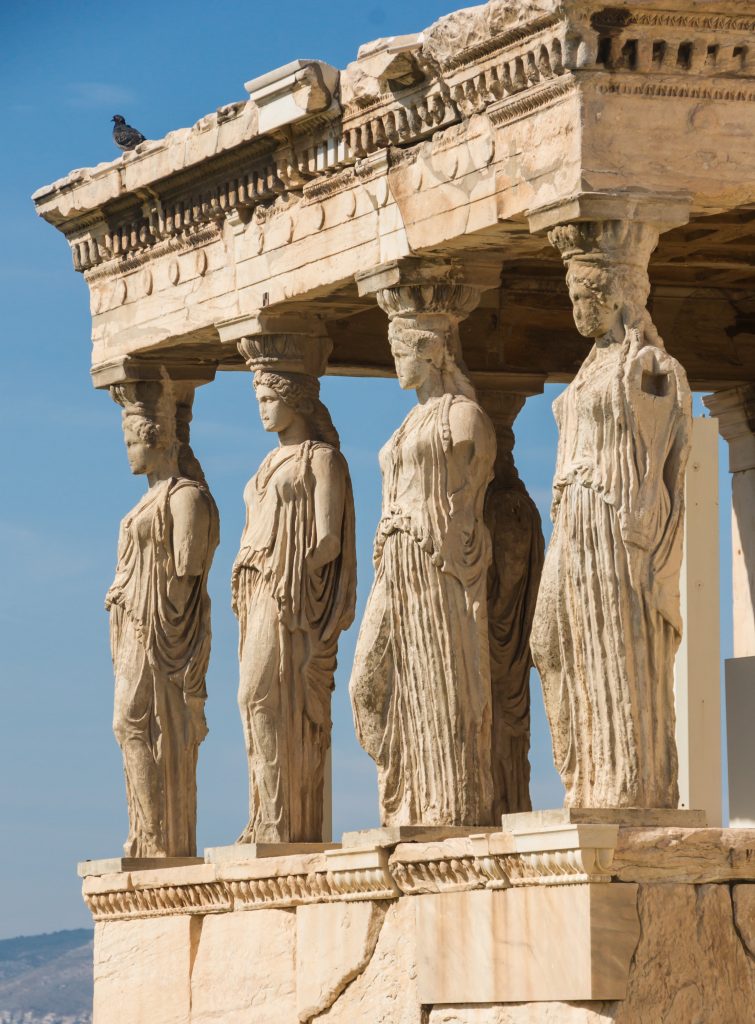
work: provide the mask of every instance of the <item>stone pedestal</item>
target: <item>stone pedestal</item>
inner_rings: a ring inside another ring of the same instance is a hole
[[[755,830],[571,821],[568,812],[512,816],[501,832],[354,847],[281,856],[89,875],[84,880],[84,897],[95,918],[95,1024],[303,1024],[617,1024],[662,1020],[667,1024],[748,1020],[755,1002]]]

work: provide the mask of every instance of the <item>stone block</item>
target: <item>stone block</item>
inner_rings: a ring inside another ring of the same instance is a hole
[[[332,891],[344,899],[391,899],[401,894],[389,870],[389,857],[388,850],[380,846],[359,847],[335,849],[325,853]]]
[[[94,993],[93,1024],[188,1024],[191,1010],[191,969],[193,953],[201,927],[201,919],[183,915],[167,917],[102,922],[95,925],[94,952]]]
[[[425,1024],[425,1016],[417,992],[416,940],[413,898],[407,898],[388,905],[375,950],[365,969],[349,984],[331,1007],[315,1018],[316,1024]],[[283,1017],[275,1024],[285,1024]]]
[[[732,890],[732,899],[734,911],[734,923],[739,936],[751,957],[755,958],[755,885],[735,885]]]
[[[302,875],[327,871],[327,865],[324,852],[308,854],[292,854],[288,856],[277,856],[234,861],[219,860],[214,862],[217,877],[230,880],[256,879]]]
[[[202,863],[202,858],[190,857],[160,857],[150,858],[128,857],[116,857],[94,860],[88,860],[78,863],[77,868],[78,876],[84,878],[94,876],[115,874],[124,872],[160,869],[193,865]]]
[[[321,61],[309,61],[295,60],[246,83],[245,87],[259,111],[259,130],[265,132],[302,119],[309,114],[327,112],[338,113],[340,108],[335,96],[340,71]]]
[[[560,808],[502,815],[502,831],[527,831],[560,825],[593,824],[611,824],[629,827],[663,827],[702,828],[706,826],[705,811],[691,809],[647,808],[587,808],[566,807]]]
[[[385,903],[370,901],[344,903],[318,904],[299,907],[296,913],[296,970],[297,1004],[299,1020],[305,1022],[330,1007],[350,982],[362,972],[373,955],[385,915]]]
[[[429,1013],[427,1024],[612,1024],[614,1018],[612,1010],[617,1004],[587,1003],[544,1002],[540,1003],[476,1006],[433,1007]]]
[[[636,885],[599,883],[443,893],[416,897],[418,976],[419,997],[423,1004],[439,1004],[622,999],[625,995],[630,962],[640,934]]]
[[[340,844],[326,843],[239,843],[220,847],[207,848],[204,853],[205,862],[215,864],[239,864],[258,859],[310,854],[323,852],[330,849],[337,849]]]
[[[243,912],[210,916],[204,919],[196,951],[191,979],[191,1016],[183,1019],[182,1024],[226,1024],[280,1024],[296,1021],[295,928],[295,910],[267,909],[259,912]],[[145,1018],[144,1024],[153,1024],[153,1018]],[[138,1024],[134,1018],[129,1024]]]
[[[430,826],[412,825],[410,826],[388,826],[343,833],[342,840],[343,849],[368,846],[392,847],[400,843],[418,842],[422,843],[431,842],[457,837],[464,837],[496,830],[486,829],[482,826]]]
[[[650,884],[640,886],[638,906],[643,934],[636,950],[625,1000],[615,1006],[613,1020],[618,1024],[659,1021],[665,1024],[742,1024],[753,1020],[755,1013],[755,962],[736,927],[731,893],[727,885]],[[739,897],[739,910],[752,899]],[[744,891],[751,886],[737,886]]]
[[[740,881],[755,881],[755,829],[622,829],[619,833],[611,870],[613,875],[620,880],[637,882],[658,881],[701,883]]]

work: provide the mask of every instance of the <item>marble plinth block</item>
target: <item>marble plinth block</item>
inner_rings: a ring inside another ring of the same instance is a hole
[[[755,830],[570,821],[571,814],[518,815],[509,830],[409,841],[398,841],[234,860],[211,854],[209,863],[85,875],[83,895],[95,919],[95,1024],[362,1024],[634,1024],[661,1020],[666,1024],[749,1021],[755,1001]]]

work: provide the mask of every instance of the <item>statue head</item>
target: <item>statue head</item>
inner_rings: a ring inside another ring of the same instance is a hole
[[[460,349],[457,323],[446,314],[423,313],[413,316],[394,316],[390,321],[388,334],[399,383],[402,389],[417,390],[434,379],[444,393],[461,394],[474,398],[474,390],[457,362]]]
[[[316,377],[298,373],[257,370],[254,375],[254,386],[259,406],[262,423],[265,430],[279,434],[295,424],[298,419],[309,439],[323,441],[339,449],[340,441],[327,409],[319,399],[320,384]]]
[[[658,240],[657,231],[648,224],[626,221],[596,221],[561,225],[553,229],[549,235],[551,242],[559,249],[567,269],[566,276],[576,327],[583,336],[597,339],[613,333],[620,336],[630,328],[642,326],[649,318],[646,309],[650,288],[647,267],[650,256]]]
[[[581,335],[591,338],[597,338],[608,334],[620,318],[623,302],[623,284],[618,266],[612,265],[601,266],[597,263],[572,260],[568,265],[566,279],[573,310],[574,321]]]
[[[129,464],[133,474],[178,475],[178,462],[179,444],[176,432],[176,402],[171,381],[134,381],[111,386],[112,398],[123,407],[122,423]]]
[[[315,333],[289,332],[262,334],[242,338],[238,343],[238,348],[248,367],[254,374],[253,380],[263,426],[266,431],[281,434],[298,423],[300,428],[295,433],[308,439],[323,441],[339,449],[340,441],[327,409],[319,399],[320,389],[319,378],[325,371],[332,343],[326,334]]]

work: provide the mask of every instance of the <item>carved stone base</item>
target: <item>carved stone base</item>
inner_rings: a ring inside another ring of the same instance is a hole
[[[460,826],[407,825],[403,826],[386,826],[343,833],[342,844],[344,848],[357,847],[376,844],[386,847],[394,846],[401,843],[417,842],[419,843],[436,841],[458,837],[464,837],[478,833],[496,831],[489,826]]]
[[[152,858],[132,857],[114,857],[80,862],[77,866],[77,874],[82,878],[126,872],[189,866],[202,863],[202,858],[196,857],[156,857]]]
[[[749,1020],[755,995],[755,829],[637,828],[605,823],[575,823],[562,821],[509,832],[328,850],[321,852],[86,876],[83,895],[96,920],[94,1024],[307,1024],[355,1024],[628,1024],[663,1020],[665,1024]]]
[[[537,828],[565,824],[612,824],[630,827],[664,827],[701,828],[706,826],[705,811],[695,809],[643,808],[558,808],[554,809],[508,814],[502,815],[502,827],[504,831],[532,830]]]
[[[337,848],[339,844],[325,843],[239,843],[225,846],[209,848],[205,850],[204,857],[205,862],[215,864],[226,863],[231,865],[262,858],[282,857],[300,854],[314,854]]]

